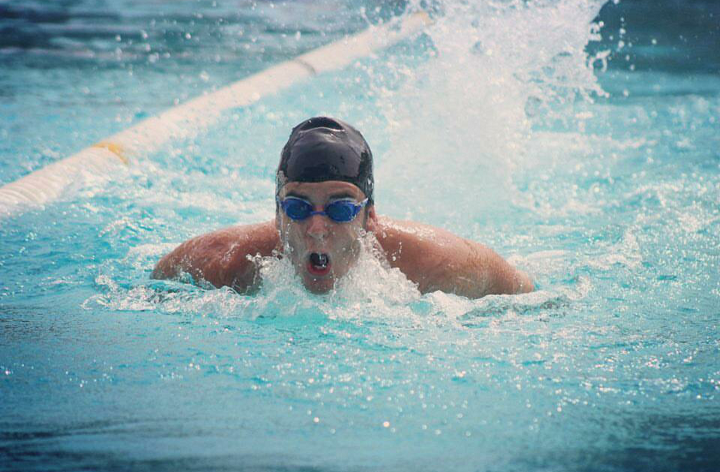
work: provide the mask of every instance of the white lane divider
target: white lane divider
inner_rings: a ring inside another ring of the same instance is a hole
[[[108,175],[117,170],[118,164],[132,165],[133,157],[151,153],[172,140],[189,138],[216,122],[225,110],[249,105],[266,96],[286,88],[299,81],[327,71],[336,70],[421,31],[431,20],[425,12],[418,12],[395,22],[371,28],[361,33],[311,51],[296,58],[274,66],[214,92],[198,97],[139,123],[71,156],[49,165],[0,188],[0,219],[14,215],[31,208],[39,208],[61,197],[72,188],[80,188],[94,175]]]

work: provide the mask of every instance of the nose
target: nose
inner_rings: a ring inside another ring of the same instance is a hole
[[[328,232],[327,219],[324,215],[316,214],[309,217],[306,231],[309,236],[315,239],[320,240],[324,239],[327,235]]]

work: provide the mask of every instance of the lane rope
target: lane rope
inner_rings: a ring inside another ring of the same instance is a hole
[[[423,30],[431,21],[427,13],[421,11],[407,16],[397,21],[378,26],[374,26],[360,33],[319,48],[277,65],[213,92],[202,95],[153,117],[148,118],[73,155],[48,165],[0,188],[0,220],[33,208],[40,208],[66,195],[73,189],[81,188],[98,175],[111,175],[124,167],[132,164],[134,158],[154,152],[171,140],[190,138],[215,123],[226,109],[248,106],[264,97],[278,92],[300,81],[328,71],[340,69],[355,61],[394,44]]]

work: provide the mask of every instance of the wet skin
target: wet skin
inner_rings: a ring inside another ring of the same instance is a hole
[[[374,206],[367,206],[350,222],[338,223],[323,215],[314,215],[302,221],[293,221],[281,210],[277,211],[275,220],[261,224],[230,227],[196,237],[183,243],[159,261],[151,276],[155,278],[174,278],[185,272],[216,287],[229,286],[242,293],[252,292],[260,286],[261,280],[258,267],[252,257],[258,255],[263,257],[279,254],[289,258],[304,286],[311,292],[321,294],[330,291],[337,280],[345,275],[357,261],[361,250],[361,235],[365,232],[372,233],[391,267],[398,268],[424,293],[438,290],[472,298],[479,298],[489,294],[510,294],[533,291],[533,283],[525,273],[516,269],[491,249],[479,243],[462,238],[442,229],[409,221],[400,221],[376,215]],[[364,200],[365,194],[352,184],[338,181],[326,181],[317,183],[288,183],[281,190],[279,198],[292,196],[306,200],[313,205],[315,211],[322,211],[327,204],[339,199]]]
[[[376,222],[375,210],[373,206],[362,210],[351,222],[335,222],[326,215],[315,214],[304,220],[294,221],[281,210],[277,212],[275,221],[284,253],[289,259],[306,288],[313,293],[325,293],[332,289],[336,280],[344,276],[356,262],[361,250],[360,238],[364,232],[374,230]],[[347,182],[335,181],[316,183],[289,182],[281,190],[279,198],[294,197],[302,199],[312,204],[314,211],[322,211],[326,205],[338,200],[350,199],[357,203],[365,199],[365,195],[359,188]]]

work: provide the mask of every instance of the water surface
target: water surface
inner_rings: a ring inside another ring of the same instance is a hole
[[[720,355],[719,199],[720,193],[720,13],[714,1],[666,2],[504,2],[475,6],[447,1],[424,4],[436,21],[424,34],[341,71],[316,78],[246,108],[229,111],[215,128],[146,156],[111,179],[99,177],[45,208],[0,222],[0,467],[10,470],[609,470],[718,470]],[[173,105],[420,6],[414,3],[356,2],[102,2],[11,2],[0,6],[0,182],[7,183]],[[309,295],[282,262],[266,260],[262,292],[251,297],[148,277],[157,259],[188,237],[228,225],[260,222],[273,218],[274,169],[291,126],[316,113],[342,117],[363,131],[376,155],[377,207],[381,214],[424,221],[488,245],[533,276],[539,289],[532,294],[471,300],[441,293],[422,295],[402,276],[369,257],[327,297]]]

